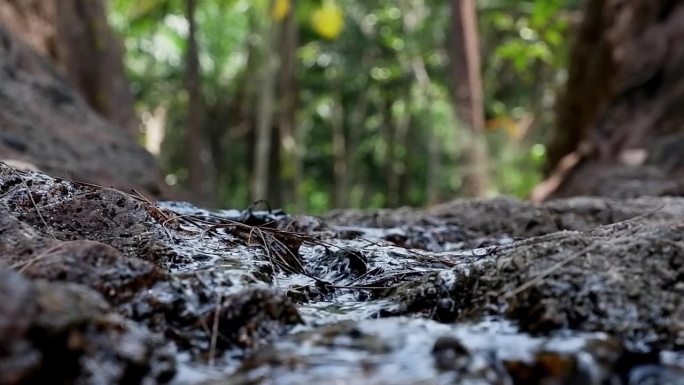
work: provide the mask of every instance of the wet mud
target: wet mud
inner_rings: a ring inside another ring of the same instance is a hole
[[[425,209],[332,212],[321,217],[291,216],[278,210],[206,210],[181,202],[152,202],[139,195],[0,166],[0,384],[76,383],[81,384],[512,384],[684,384],[684,198],[648,197],[620,200],[597,198],[563,199],[537,205],[510,199],[460,200]]]

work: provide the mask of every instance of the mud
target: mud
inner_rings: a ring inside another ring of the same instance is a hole
[[[0,167],[0,384],[67,383],[92,384],[127,383],[230,384],[684,384],[684,241],[684,199],[658,197],[629,199],[575,198],[535,205],[510,199],[451,202],[423,210],[339,211],[317,218],[256,209],[209,211],[181,202],[150,202],[143,196]]]

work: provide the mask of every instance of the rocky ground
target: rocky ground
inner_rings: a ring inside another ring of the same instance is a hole
[[[456,201],[423,210],[339,211],[320,217],[293,217],[279,211],[207,211],[182,202],[152,202],[143,196],[4,167],[0,165],[0,384],[76,383],[81,384],[559,384],[684,384],[684,240],[684,198],[655,197],[630,199],[574,198],[535,205],[510,199]]]

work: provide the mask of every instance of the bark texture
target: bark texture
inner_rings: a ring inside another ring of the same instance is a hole
[[[66,177],[107,186],[115,186],[129,192],[132,187],[141,192],[157,196],[169,196],[153,157],[137,144],[133,136],[101,118],[98,114],[94,113],[52,65],[44,58],[0,26],[0,160],[23,164],[22,168],[36,167],[55,176]]]
[[[42,55],[50,59],[93,109],[112,123],[133,133],[139,125],[133,108],[134,99],[125,76],[122,60],[122,46],[107,22],[104,4],[101,0],[7,0],[0,2],[0,23]]]
[[[558,108],[558,134],[550,148],[551,160],[555,168],[549,179],[535,191],[534,199],[578,195],[630,196],[637,195],[681,195],[684,189],[684,74],[684,2],[671,0],[592,0],[587,3],[585,16],[578,39],[571,55],[571,64],[567,88]]]

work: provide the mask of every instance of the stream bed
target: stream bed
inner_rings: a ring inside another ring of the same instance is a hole
[[[143,196],[0,166],[0,384],[76,383],[81,384],[549,384],[600,384],[621,385],[684,384],[684,198],[641,198],[629,199],[577,198],[552,201],[538,205],[511,199],[459,200],[427,208],[366,211],[340,210],[319,217],[289,215],[277,209],[207,210],[182,202],[151,202]]]

